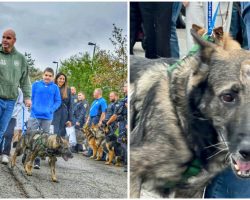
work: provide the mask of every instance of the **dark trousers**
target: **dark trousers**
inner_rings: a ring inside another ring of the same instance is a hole
[[[14,129],[16,125],[16,120],[15,118],[11,118],[11,119],[5,132],[3,136],[3,139],[1,143],[0,142],[0,146],[1,154],[8,155],[9,157],[11,149],[11,144],[14,133]]]
[[[52,124],[54,127],[54,133],[62,137],[65,137],[66,133],[66,123],[68,120],[68,111],[66,106],[62,105],[63,106],[60,106],[58,110],[55,112],[53,117]]]
[[[141,26],[141,16],[138,2],[130,2],[130,53],[132,56],[133,52],[133,48],[136,42],[138,32]]]
[[[153,58],[164,57],[171,57],[170,45],[171,29],[172,10],[172,6],[173,2],[140,2],[139,5],[141,13],[145,36],[146,49],[145,56],[146,58],[155,59]]]

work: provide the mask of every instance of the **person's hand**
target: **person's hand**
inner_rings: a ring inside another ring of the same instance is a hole
[[[67,121],[66,124],[67,127],[71,127],[72,125],[73,124],[69,121]]]
[[[30,106],[31,108],[31,104],[32,104],[30,99],[26,99],[25,102],[25,106],[29,108]]]
[[[183,4],[185,8],[189,5],[189,2],[188,1],[184,1]]]
[[[76,122],[76,126],[80,126],[80,123],[78,122]]]

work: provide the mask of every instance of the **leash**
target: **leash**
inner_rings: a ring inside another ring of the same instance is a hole
[[[25,118],[25,109],[23,104],[22,106],[22,112],[23,110],[22,119],[22,135],[25,135],[27,130],[27,125],[24,118]]]

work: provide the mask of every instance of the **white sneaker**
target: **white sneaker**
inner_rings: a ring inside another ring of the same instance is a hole
[[[9,162],[9,157],[8,156],[3,154],[2,157],[2,164],[8,164]]]

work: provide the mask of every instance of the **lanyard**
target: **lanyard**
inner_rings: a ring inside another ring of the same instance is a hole
[[[216,19],[220,4],[220,3],[219,1],[215,12],[212,19],[212,2],[208,2],[208,31],[207,35],[211,36],[212,34],[213,29],[215,24]]]

